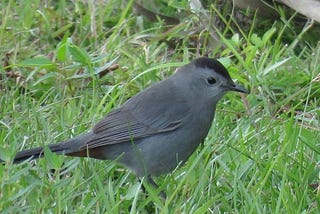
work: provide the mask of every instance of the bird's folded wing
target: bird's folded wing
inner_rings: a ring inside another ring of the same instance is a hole
[[[84,146],[87,149],[95,148],[97,147],[125,142],[132,141],[154,135],[172,131],[178,129],[186,120],[190,110],[184,99],[177,94],[173,93],[171,86],[167,86],[166,89],[162,89],[162,93],[156,92],[158,87],[151,88],[145,92],[139,94],[127,102],[120,108],[115,110],[110,113],[93,128],[94,137]]]

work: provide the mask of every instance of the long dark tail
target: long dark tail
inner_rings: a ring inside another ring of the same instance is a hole
[[[42,147],[37,147],[30,149],[21,151],[17,153],[13,161],[13,163],[15,163],[16,164],[29,159],[30,160],[41,158],[44,156],[44,148]],[[58,154],[66,153],[64,152],[68,150],[66,143],[59,143],[51,145],[48,146],[51,151]]]
[[[66,141],[60,143],[54,144],[48,146],[51,151],[58,154],[66,154],[66,155],[74,153],[79,152],[79,148],[82,148],[82,146],[87,144],[87,142],[91,140],[90,139],[92,135],[92,133],[87,133],[79,136]],[[44,153],[44,151],[43,147],[37,147],[30,149],[21,151],[17,153],[13,161],[14,164],[19,163],[26,160],[30,160],[37,159],[43,157]]]

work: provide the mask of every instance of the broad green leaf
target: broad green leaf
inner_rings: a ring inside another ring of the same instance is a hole
[[[60,156],[51,151],[46,145],[44,148],[44,156],[48,163],[50,167],[50,168],[55,169],[60,169],[63,163],[63,156]]]
[[[66,61],[67,57],[67,47],[69,43],[68,37],[69,35],[69,33],[66,33],[61,41],[58,45],[57,48],[57,53],[56,51],[57,59],[60,61],[64,61],[62,62]]]
[[[69,48],[68,49],[70,53],[73,57],[75,60],[76,61],[82,64],[87,65],[91,64],[91,61],[89,56],[86,51],[79,47],[75,45],[71,45],[67,47]]]

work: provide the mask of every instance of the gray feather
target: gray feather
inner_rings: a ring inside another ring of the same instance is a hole
[[[186,121],[186,116],[189,115],[190,109],[184,96],[179,96],[179,92],[174,83],[169,79],[167,79],[139,93],[134,97],[129,100],[121,107],[110,113],[93,128],[94,137],[85,145],[81,149],[89,149],[114,144],[131,141],[162,133],[173,131],[181,127],[183,122]]]

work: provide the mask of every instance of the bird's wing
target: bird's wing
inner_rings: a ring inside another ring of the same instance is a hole
[[[186,98],[182,96],[180,91],[177,91],[176,87],[169,81],[163,81],[141,92],[129,100],[121,107],[111,112],[93,128],[94,137],[85,145],[86,149],[96,148],[101,146],[120,143],[139,139],[153,135],[175,130],[182,126],[184,121],[186,121],[190,111],[190,107],[187,105]]]

